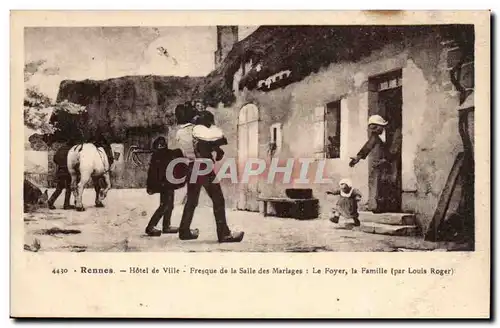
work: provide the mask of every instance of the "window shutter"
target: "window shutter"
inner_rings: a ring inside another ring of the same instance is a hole
[[[325,124],[325,140],[324,138],[326,158],[340,158],[340,145],[342,129],[341,128],[341,101],[334,101],[326,105]]]
[[[314,109],[313,132],[313,142],[312,147],[313,145],[314,158],[325,158],[325,145],[324,141],[325,137],[325,107],[321,106]]]
[[[341,133],[340,138],[340,158],[344,160],[349,158],[348,148],[348,144],[349,138],[348,139],[349,125],[349,116],[348,103],[346,98],[342,98],[340,104],[340,118],[341,116],[340,129]]]
[[[275,123],[271,125],[270,130],[270,142],[274,142],[275,143],[277,148],[276,149],[276,150],[278,153],[281,148],[282,142],[282,127],[281,123]]]

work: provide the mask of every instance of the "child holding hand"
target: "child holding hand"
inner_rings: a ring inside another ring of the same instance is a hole
[[[333,209],[332,214],[330,221],[334,223],[338,223],[341,216],[347,219],[354,219],[354,226],[360,226],[358,207],[358,202],[361,200],[362,196],[359,190],[352,187],[352,182],[348,179],[342,179],[339,183],[340,188],[333,191],[328,191],[325,193],[332,195],[338,195],[339,197],[336,205]]]

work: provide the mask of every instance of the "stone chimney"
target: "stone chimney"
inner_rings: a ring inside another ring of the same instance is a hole
[[[215,70],[219,67],[233,47],[233,46],[238,40],[238,26],[217,26],[217,49],[215,52]]]

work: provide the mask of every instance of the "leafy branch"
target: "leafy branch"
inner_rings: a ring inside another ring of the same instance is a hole
[[[57,139],[64,140],[73,137],[79,138],[83,131],[83,126],[86,123],[82,114],[86,113],[86,107],[72,103],[66,100],[61,102],[53,103],[50,98],[43,94],[35,87],[30,87],[25,90],[24,107],[24,124],[31,129],[39,132],[40,134],[53,136]]]

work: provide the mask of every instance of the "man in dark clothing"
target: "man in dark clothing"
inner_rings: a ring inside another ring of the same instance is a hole
[[[55,209],[54,203],[62,192],[63,189],[65,189],[65,195],[63,209],[71,209],[75,207],[70,205],[71,189],[71,177],[67,165],[67,157],[69,151],[73,145],[72,141],[68,140],[57,150],[54,156],[53,160],[57,167],[56,170],[56,189],[48,201],[48,205],[50,209]]]
[[[354,158],[352,158],[348,166],[353,167],[362,159],[365,159],[375,148],[379,147],[379,159],[375,160],[371,169],[375,171],[375,175],[377,178],[377,193],[376,200],[377,208],[373,211],[378,213],[389,212],[396,212],[400,211],[400,205],[396,202],[401,196],[401,189],[400,182],[398,178],[398,170],[400,170],[401,160],[400,162],[402,141],[402,133],[400,128],[393,129],[389,134],[386,128],[389,122],[377,114],[369,117],[368,126],[370,133],[369,139]]]
[[[236,242],[241,242],[244,236],[244,232],[232,232],[229,228],[227,224],[225,209],[225,199],[221,188],[220,183],[214,181],[216,175],[212,170],[208,175],[198,176],[195,182],[191,184],[191,176],[193,173],[194,162],[197,158],[195,147],[194,137],[193,132],[195,127],[192,123],[196,113],[192,108],[179,105],[175,111],[176,120],[179,127],[176,136],[177,142],[182,151],[184,156],[189,160],[189,170],[187,176],[187,199],[184,208],[180,225],[179,236],[180,240],[190,240],[197,239],[199,235],[198,229],[190,229],[192,221],[198,202],[201,189],[203,186],[213,203],[213,210],[215,218],[218,240],[221,243]],[[200,167],[201,171],[206,168]],[[202,163],[200,166],[207,165]]]
[[[147,183],[147,193],[151,195],[156,193],[160,193],[160,204],[150,220],[145,230],[146,234],[150,236],[159,236],[163,233],[178,233],[179,229],[171,225],[171,217],[174,204],[174,191],[184,186],[186,183],[174,184],[169,181],[166,176],[166,170],[169,163],[176,158],[182,158],[183,156],[181,149],[168,149],[167,143],[165,137],[158,137],[153,144],[153,152],[148,170]],[[185,177],[186,171],[182,164],[177,164],[174,168],[174,177],[178,179]],[[163,215],[162,229],[161,231],[155,228]]]

